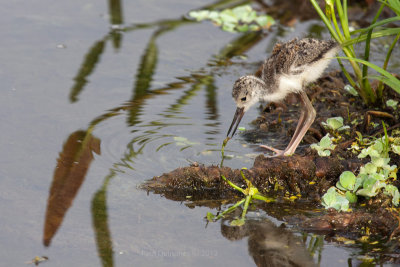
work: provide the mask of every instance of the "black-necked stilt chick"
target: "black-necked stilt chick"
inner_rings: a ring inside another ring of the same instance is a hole
[[[311,103],[304,90],[306,85],[318,79],[331,60],[340,49],[339,44],[332,40],[321,40],[306,38],[299,40],[297,38],[285,43],[279,43],[275,45],[271,56],[267,59],[261,67],[261,73],[260,77],[249,75],[241,77],[236,81],[233,87],[232,95],[237,105],[237,109],[227,135],[228,136],[235,124],[232,135],[233,137],[239,124],[245,112],[254,104],[260,101],[274,102],[283,100],[289,93],[295,93],[300,101],[302,108],[300,118],[294,134],[289,144],[285,150],[279,150],[268,146],[262,145],[262,147],[275,152],[275,156],[287,156],[293,154],[307,131],[313,122],[315,118],[316,113]]]

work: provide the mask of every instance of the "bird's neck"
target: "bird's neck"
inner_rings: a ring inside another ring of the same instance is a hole
[[[251,78],[253,90],[252,89],[253,95],[253,99],[256,99],[260,101],[266,101],[266,99],[272,92],[272,90],[264,80],[258,77],[252,75],[248,77]]]

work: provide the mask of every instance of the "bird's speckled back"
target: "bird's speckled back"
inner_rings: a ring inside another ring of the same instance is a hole
[[[321,40],[308,38],[300,39],[300,40],[296,38],[286,43],[277,43],[274,47],[271,56],[264,61],[261,77],[269,88],[273,91],[278,88],[276,76],[281,74],[294,75],[300,74],[308,65],[311,65],[324,57],[328,51],[339,48],[339,44],[333,40]]]

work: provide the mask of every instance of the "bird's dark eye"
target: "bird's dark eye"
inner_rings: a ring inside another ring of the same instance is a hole
[[[245,97],[241,98],[242,103],[244,101],[246,101],[246,97]]]

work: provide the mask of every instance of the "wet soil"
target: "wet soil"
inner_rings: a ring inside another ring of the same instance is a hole
[[[274,204],[260,204],[260,208],[305,231],[328,233],[333,236],[338,235],[354,239],[367,235],[377,238],[391,240],[400,235],[398,211],[390,208],[390,200],[383,194],[373,200],[364,200],[356,204],[351,212],[337,212],[333,210],[321,210],[320,199],[328,188],[335,185],[341,173],[346,170],[357,172],[364,162],[349,149],[357,136],[356,131],[361,132],[363,136],[383,136],[382,121],[387,125],[390,134],[391,130],[398,128],[399,111],[378,103],[376,107],[372,108],[365,106],[359,97],[354,97],[344,90],[346,80],[340,71],[332,71],[307,88],[307,93],[317,112],[317,118],[302,141],[304,149],[298,149],[295,155],[288,157],[268,158],[262,153],[255,159],[253,167],[243,171],[245,175],[262,194],[275,198]],[[190,200],[191,205],[218,207],[223,202],[235,202],[241,195],[220,178],[222,174],[240,187],[246,187],[239,170],[226,167],[195,165],[180,168],[152,179],[143,184],[141,188],[177,201]],[[253,123],[256,129],[248,132],[249,139],[261,136],[266,132],[274,132],[286,136],[289,141],[295,129],[298,116],[298,110],[295,97],[289,96],[284,103],[272,103],[265,107],[261,107],[261,114]],[[306,144],[317,143],[328,131],[320,124],[329,117],[343,116],[345,125],[352,125],[349,133],[338,136],[338,144],[330,157],[321,157]],[[303,210],[306,202],[306,214],[294,211],[293,215],[279,215],[287,204],[292,210]],[[384,90],[385,99],[399,99],[389,87]],[[392,155],[391,164],[400,165],[399,157]],[[394,185],[399,186],[397,181]]]

